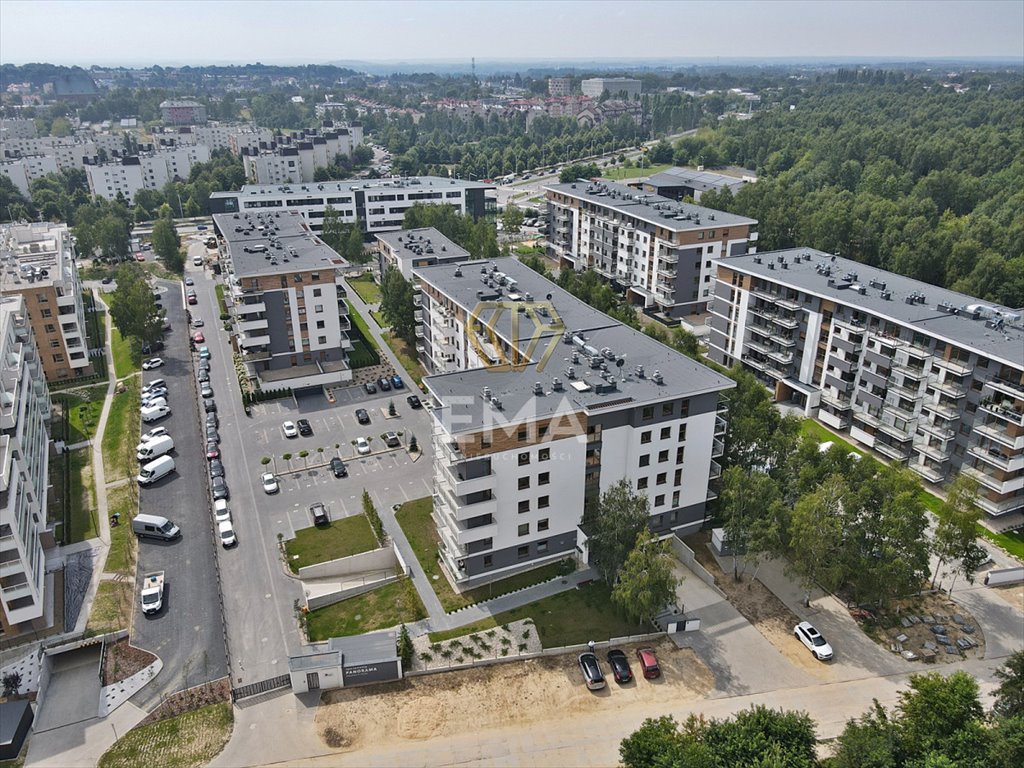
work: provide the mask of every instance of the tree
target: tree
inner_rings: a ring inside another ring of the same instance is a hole
[[[123,261],[128,257],[130,244],[129,235],[129,227],[126,221],[113,214],[109,214],[102,217],[93,227],[93,237],[96,246],[101,250],[104,257],[113,262]]]
[[[624,768],[694,768],[713,765],[714,759],[707,747],[699,743],[689,734],[684,734],[672,716],[663,716],[656,719],[647,718],[640,727],[620,743],[619,754]],[[696,721],[691,719],[683,728],[692,729]]]
[[[587,545],[590,563],[608,584],[614,584],[634,545],[639,534],[647,529],[649,516],[649,504],[646,496],[635,494],[628,480],[622,479],[614,484],[601,496],[595,512],[590,515]]]
[[[176,274],[181,274],[184,270],[184,259],[182,255],[180,236],[177,234],[173,219],[170,215],[163,215],[163,209],[162,214],[153,225],[152,236],[152,243],[155,254],[161,259],[168,270]]]
[[[362,232],[357,221],[351,228],[346,239],[344,257],[352,263],[361,264],[365,263],[370,260],[370,255],[365,248]]]
[[[974,752],[972,727],[981,723],[984,713],[979,697],[978,683],[969,673],[958,670],[948,677],[935,673],[910,676],[910,689],[900,692],[897,708],[902,751],[906,758],[919,759],[937,752],[955,760],[970,758]]]
[[[501,215],[501,220],[505,231],[509,233],[514,234],[519,232],[524,220],[524,215],[522,209],[510,202],[505,208]]]
[[[413,659],[414,649],[412,641],[408,630],[405,624],[401,624],[400,630],[397,642],[397,652],[401,660],[403,670],[407,670],[411,668]]]
[[[794,507],[791,520],[791,569],[800,577],[805,588],[805,603],[809,603],[811,587],[819,582],[826,590],[833,591],[840,586],[844,573],[838,556],[841,550],[844,530],[840,512],[848,490],[842,478],[834,476],[827,479],[820,489],[801,498]]]
[[[22,676],[18,671],[13,671],[3,675],[2,680],[2,692],[4,697],[11,697],[17,694],[22,682]]]
[[[995,676],[1001,682],[995,691],[995,701],[992,710],[1001,717],[1007,718],[1024,716],[1024,650],[1018,650],[1010,656],[1004,665],[995,671]]]
[[[830,764],[830,768],[895,768],[899,764],[897,755],[899,736],[896,726],[890,719],[885,709],[876,699],[873,703],[873,708],[859,718],[847,721],[845,728],[837,740],[837,746]]]
[[[411,285],[395,267],[389,266],[385,271],[381,279],[381,310],[385,319],[395,334],[411,345],[415,343],[414,292]]]
[[[736,466],[728,468],[723,475],[720,511],[724,520],[724,529],[729,546],[733,553],[733,576],[737,581],[741,580],[748,563],[759,564],[764,554],[774,555],[781,554],[782,531],[780,526],[784,514],[779,487],[775,480],[765,473],[748,471]],[[741,560],[745,563],[742,569],[738,566]]]
[[[119,267],[116,274],[117,286],[110,296],[110,310],[111,318],[120,333],[126,338],[130,337],[141,343],[151,343],[159,338],[162,333],[163,319],[157,308],[151,287],[143,270],[134,262],[128,262]]]
[[[961,573],[971,581],[975,572],[980,565],[976,539],[977,535],[976,527],[982,513],[976,503],[978,483],[967,474],[959,474],[947,488],[947,495],[937,514],[938,520],[933,537],[932,550],[939,559],[932,580],[933,588],[941,569],[946,563],[955,562],[954,574]]]
[[[634,547],[618,574],[618,579],[612,590],[612,601],[635,623],[648,623],[665,607],[674,603],[678,581],[674,574],[668,542],[663,542],[645,529],[637,534]]]
[[[774,474],[781,470],[786,460],[795,450],[799,431],[799,419],[792,416],[782,416],[778,409],[774,407],[767,389],[750,373],[737,366],[730,370],[728,375],[736,381],[736,387],[728,392],[729,415],[726,437],[726,452],[722,462],[725,467],[738,466],[748,470],[756,470]]]
[[[335,251],[341,254],[344,250],[344,244],[348,233],[349,225],[343,222],[339,213],[333,206],[329,205],[325,208],[320,238],[323,242]]]
[[[575,163],[565,167],[560,173],[559,178],[560,183],[570,183],[582,179],[587,180],[601,176],[600,168],[594,163],[580,164],[582,163]]]

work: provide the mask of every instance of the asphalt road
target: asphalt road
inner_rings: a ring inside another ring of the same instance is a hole
[[[154,616],[145,616],[139,609],[134,612],[133,644],[157,654],[165,664],[161,673],[132,700],[136,705],[147,709],[165,695],[227,674],[226,655],[215,560],[216,547],[207,488],[207,468],[199,424],[181,284],[157,280],[173,330],[165,336],[166,347],[160,354],[166,362],[161,368],[143,373],[145,382],[161,377],[168,382],[170,416],[155,424],[143,425],[143,432],[157,425],[166,427],[175,441],[175,472],[154,484],[140,489],[140,512],[168,517],[182,529],[182,538],[170,543],[140,540],[137,581],[140,585],[144,573],[164,570],[166,582],[164,611]],[[136,443],[137,435],[125,435],[124,439]]]

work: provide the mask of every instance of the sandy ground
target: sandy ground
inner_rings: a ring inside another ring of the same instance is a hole
[[[664,676],[654,681],[639,679],[622,687],[610,680],[605,690],[590,693],[583,684],[575,655],[561,655],[513,663],[483,666],[468,670],[407,678],[401,683],[326,692],[316,716],[317,733],[328,746],[348,751],[371,745],[454,736],[486,729],[544,723],[637,704],[658,702],[668,711],[672,705],[697,700],[712,688],[713,676],[690,650],[680,650],[666,640],[655,645]],[[634,645],[623,648],[632,659]],[[636,675],[639,666],[634,662],[632,666]],[[602,660],[606,675],[610,672]]]
[[[1024,613],[1024,585],[1009,585],[1001,587],[990,587],[989,591],[995,594],[1019,611]]]
[[[942,647],[938,648],[933,661],[940,664],[958,662],[963,658],[984,658],[985,644],[983,627],[979,626],[971,613],[944,594],[933,594],[917,598],[898,601],[893,605],[893,613],[903,617],[914,616],[929,616],[937,623],[946,627],[948,637],[954,641],[962,637],[969,637],[977,646],[957,655],[947,654]],[[884,645],[899,642],[904,649],[920,654],[926,642],[936,645],[936,635],[931,631],[932,624],[922,622],[906,627],[899,625],[887,629],[880,634],[879,641]],[[962,632],[959,625],[952,620],[952,615],[959,615],[966,624],[974,625],[975,630],[972,634]],[[909,639],[898,642],[897,637],[902,635]]]

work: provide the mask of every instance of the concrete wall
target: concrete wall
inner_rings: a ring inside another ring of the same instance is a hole
[[[360,584],[315,596],[306,596],[306,606],[308,610],[316,610],[367,592],[398,580],[399,575],[392,571],[382,571],[375,576],[369,576]]]
[[[375,571],[392,570],[399,571],[399,561],[396,556],[393,544],[388,546],[346,557],[302,567],[298,571],[299,579],[328,578],[342,578],[358,574],[364,574]]]
[[[696,559],[693,550],[677,537],[673,536],[670,540],[673,551],[682,563],[686,565],[699,579],[712,588],[725,599],[726,595],[717,587],[714,576],[707,571]]]

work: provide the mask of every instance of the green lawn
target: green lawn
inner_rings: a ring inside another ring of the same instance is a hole
[[[68,434],[65,441],[69,444],[75,444],[90,439],[94,434],[103,405],[107,384],[101,384],[85,389],[87,395],[83,396],[76,394],[65,394],[54,396],[54,400],[60,398],[64,403],[68,413]]]
[[[135,596],[133,582],[129,580],[117,582],[110,580],[100,581],[95,599],[92,605],[86,627],[86,635],[91,636],[120,630],[129,627],[131,622],[132,602]]]
[[[422,380],[426,373],[419,361],[415,348],[411,346],[403,339],[388,331],[383,334],[388,345],[399,361],[415,382],[417,386],[422,386]]]
[[[66,538],[68,544],[87,540],[98,536],[98,521],[96,515],[96,493],[92,465],[92,451],[88,447],[67,453],[67,458],[70,463],[70,538]]]
[[[113,326],[112,331],[111,342],[116,378],[123,378],[141,370],[141,354],[134,350],[130,339],[123,338],[118,329]]]
[[[287,541],[285,545],[288,558],[288,563],[293,573],[297,573],[300,567],[333,560],[376,549],[380,546],[365,515],[360,514],[338,520],[332,520],[329,525],[321,528],[311,527],[297,530],[295,539]]]
[[[353,349],[349,354],[349,363],[353,369],[371,366],[379,363],[379,349],[374,339],[370,333],[364,319],[355,309],[351,303],[347,301],[351,322],[350,338],[353,344]]]
[[[366,304],[379,304],[382,299],[380,287],[374,281],[371,273],[365,273],[356,278],[348,279],[348,283]]]
[[[981,536],[995,544],[1003,548],[1006,552],[1024,562],[1024,532],[1018,531],[1014,531],[1003,533],[995,533],[984,527],[978,524],[978,531]]]
[[[370,310],[370,314],[380,329],[385,329],[390,327],[388,323],[384,317],[381,311]]]
[[[105,478],[108,483],[131,475],[137,463],[134,450],[139,434],[139,397],[140,385],[137,378],[132,378],[125,382],[126,388],[124,392],[115,394],[111,405],[102,444]]]
[[[220,314],[223,315],[228,313],[224,297],[225,289],[223,284],[219,283],[215,285],[215,292]]]
[[[432,499],[428,497],[404,503],[396,513],[396,517],[445,611],[450,612],[469,605],[550,580],[558,575],[561,564],[557,562],[521,573],[463,593],[456,592],[442,571],[436,556],[439,541],[434,523],[431,517]]]
[[[630,167],[628,168],[620,166],[610,167],[601,169],[601,173],[602,177],[614,180],[630,179],[648,176],[665,171],[672,166],[669,164],[661,164],[659,165],[646,165],[642,168],[636,167]]]
[[[443,632],[429,633],[430,641],[437,642],[528,618],[532,619],[541,642],[545,648],[558,647],[645,633],[653,630],[650,626],[636,625],[621,617],[611,605],[611,588],[602,582],[595,582],[587,586],[558,594],[464,627]]]
[[[141,766],[160,766],[164,768],[198,768],[206,765],[223,750],[231,735],[233,724],[233,711],[229,702],[215,704],[136,728],[121,736],[99,760],[98,768],[137,768]]]
[[[413,622],[426,618],[427,614],[411,581],[406,577],[374,590],[309,613],[307,626],[309,638],[312,642],[324,641],[331,637],[350,636]]]
[[[135,537],[131,532],[131,521],[138,510],[137,487],[129,483],[107,491],[109,514],[120,513],[120,524],[110,528],[111,544],[103,571],[115,573],[119,572],[130,573],[134,562]]]

